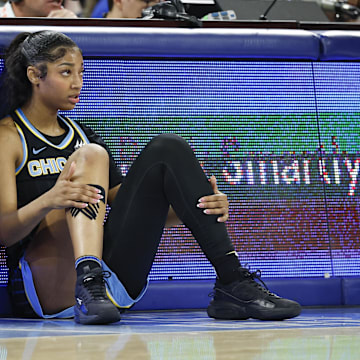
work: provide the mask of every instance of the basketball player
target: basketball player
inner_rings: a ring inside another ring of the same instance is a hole
[[[252,318],[274,320],[290,318],[298,315],[302,308],[294,301],[280,298],[262,287],[255,279],[257,275],[240,266],[234,247],[230,240],[224,223],[228,217],[228,198],[218,190],[214,176],[208,181],[191,149],[183,139],[173,134],[163,134],[153,139],[134,162],[127,175],[123,178],[103,140],[90,129],[58,114],[58,110],[72,110],[79,101],[83,80],[83,58],[80,50],[71,39],[60,33],[49,31],[19,34],[10,45],[5,56],[5,77],[4,84],[7,116],[0,121],[0,186],[3,190],[0,199],[0,243],[6,247],[9,272],[9,290],[15,315],[22,317],[59,318],[75,316],[75,321],[82,324],[103,324],[120,321],[120,310],[129,308],[143,296],[147,286],[147,278],[154,259],[164,226],[183,222],[191,231],[216,271],[215,295],[208,309],[209,316],[221,319],[243,319]],[[112,205],[107,222],[103,227],[106,204]]]

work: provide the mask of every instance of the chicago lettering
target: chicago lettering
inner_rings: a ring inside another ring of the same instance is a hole
[[[28,172],[30,176],[35,177],[47,175],[51,174],[56,174],[60,173],[63,169],[65,165],[66,161],[66,158],[62,157],[59,157],[55,158],[49,158],[29,161],[28,164]]]

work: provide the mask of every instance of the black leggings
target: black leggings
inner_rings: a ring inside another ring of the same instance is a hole
[[[113,203],[105,228],[103,258],[110,268],[114,271],[129,293],[134,298],[140,293],[145,284],[153,262],[162,235],[170,204],[185,225],[189,228],[212,265],[218,259],[235,250],[228,236],[225,224],[217,222],[218,215],[205,215],[202,209],[197,208],[198,199],[203,196],[213,194],[212,188],[201,167],[187,142],[182,138],[172,134],[163,134],[150,141],[133,164],[124,180]]]

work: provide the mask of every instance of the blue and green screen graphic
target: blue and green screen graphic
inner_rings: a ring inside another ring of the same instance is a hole
[[[206,174],[216,176],[220,190],[228,195],[231,208],[227,227],[242,263],[249,265],[252,270],[261,269],[264,277],[360,276],[360,236],[359,225],[360,131],[359,127],[360,103],[360,63],[283,62],[159,60],[113,60],[86,59],[84,85],[80,102],[75,109],[65,115],[90,126],[105,139],[124,175],[138,154],[151,138],[161,133],[175,133],[185,138],[193,149]],[[188,229],[183,226],[165,230],[149,279],[206,279],[215,277],[215,273]]]

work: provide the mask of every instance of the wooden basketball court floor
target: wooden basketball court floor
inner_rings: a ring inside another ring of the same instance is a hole
[[[291,360],[296,359],[319,360],[360,360],[360,307],[337,308],[305,308],[300,316],[294,319],[279,322],[251,320],[241,321],[221,321],[208,318],[205,311],[200,310],[192,311],[142,312],[130,311],[124,314],[120,323],[101,326],[85,326],[76,324],[71,320],[33,320],[4,318],[0,319],[0,360],[25,359],[69,360],[76,359],[149,359],[153,360],[178,359],[185,360],[242,359]]]

